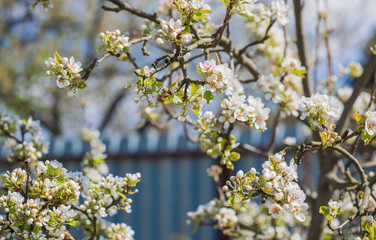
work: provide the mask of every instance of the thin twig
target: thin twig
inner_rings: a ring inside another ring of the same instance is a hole
[[[147,13],[139,9],[134,8],[128,4],[119,0],[106,0],[118,6],[118,8],[111,8],[106,6],[102,6],[103,9],[107,11],[113,11],[118,12],[122,10],[128,11],[129,12],[134,15],[147,19],[158,24],[160,24],[162,20],[162,19],[158,17],[156,13],[152,14]]]
[[[328,16],[328,12],[326,12],[324,19],[325,31],[324,40],[327,52],[327,60],[328,80],[327,78],[328,83],[328,87],[329,93],[333,93],[334,89],[334,83],[332,78],[333,74],[332,69],[332,51],[330,45],[330,36],[333,30],[329,29]],[[325,0],[326,10],[328,11],[328,0]]]
[[[228,25],[231,17],[231,14],[230,16],[233,6],[233,1],[231,0],[226,10],[225,19],[224,17],[223,23],[222,25],[214,35],[215,36],[215,40],[208,46],[210,47],[216,47],[219,43],[223,35],[224,31]]]
[[[364,171],[359,162],[353,155],[343,148],[337,145],[333,147],[333,148],[344,155],[344,156],[350,160],[357,170],[359,174],[362,185],[364,185],[366,182],[367,184],[366,175]]]
[[[270,19],[270,22],[267,28],[263,37],[262,38],[252,42],[247,45],[241,49],[240,49],[239,53],[241,54],[245,52],[246,52],[247,49],[252,46],[263,43],[268,39],[269,39],[270,35],[269,37],[268,34],[271,28],[276,21],[277,20]],[[287,43],[286,44],[287,46]]]

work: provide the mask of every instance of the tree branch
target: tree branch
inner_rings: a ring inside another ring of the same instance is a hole
[[[159,18],[156,14],[157,13],[151,14],[147,13],[139,9],[136,9],[131,6],[128,4],[119,0],[106,0],[118,6],[118,8],[112,8],[104,6],[102,6],[103,9],[107,11],[112,11],[119,12],[120,10],[124,10],[129,12],[134,15],[147,19],[158,24],[160,24],[163,19]]]
[[[244,54],[241,53],[239,49],[235,48],[235,46],[231,43],[230,39],[226,38],[222,38],[219,44],[224,48],[226,52],[232,52],[236,60],[241,64],[253,75],[255,79],[258,79],[262,74],[254,62],[243,53]]]
[[[346,126],[349,119],[349,115],[356,100],[363,88],[365,87],[372,75],[375,70],[376,66],[376,57],[375,55],[371,55],[371,57],[370,57],[363,73],[355,82],[356,82],[353,92],[350,98],[345,104],[344,109],[340,118],[336,126],[336,132],[340,133],[345,127]]]
[[[361,182],[363,186],[366,182],[367,184],[366,175],[358,160],[351,154],[348,151],[341,147],[337,145],[333,147],[336,150],[341,153],[347,158],[348,158],[355,167],[357,170],[360,176]]]
[[[312,94],[312,86],[308,64],[308,55],[306,45],[305,35],[303,27],[303,22],[302,11],[303,7],[300,0],[294,0],[295,23],[296,27],[297,43],[299,58],[302,65],[306,68],[306,72],[304,77],[303,80],[303,85],[304,93],[306,97],[310,97]]]

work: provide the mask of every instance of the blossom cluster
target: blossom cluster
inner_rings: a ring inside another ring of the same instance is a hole
[[[239,5],[238,8],[239,13],[249,21],[258,23],[264,21],[269,20],[278,21],[282,25],[286,25],[289,23],[288,14],[288,8],[284,1],[280,0],[274,1],[276,2],[271,2],[269,8],[262,3],[256,3],[257,0],[252,0],[250,1],[244,1],[244,3]]]
[[[90,152],[87,152],[85,155],[81,165],[83,171],[85,175],[89,177],[91,181],[98,182],[101,180],[101,177],[107,175],[109,171],[107,164],[104,162],[107,156],[105,153],[106,147],[104,143],[100,139],[100,135],[99,131],[90,129],[83,128],[82,132],[84,140],[90,142]]]
[[[257,238],[258,239],[303,239],[303,233],[306,227],[297,221],[296,223],[291,215],[285,214],[278,219],[278,223],[276,227],[272,227],[272,219],[262,211],[258,204],[254,202],[248,201],[235,204],[232,208],[228,208],[227,204],[224,200],[214,199],[207,204],[199,205],[196,211],[188,212],[187,214],[190,219],[186,222],[189,224],[194,224],[196,227],[208,224],[208,223],[215,222],[215,227],[221,229],[227,236],[237,236],[237,239]],[[294,231],[290,232],[290,227],[294,226]]]
[[[57,160],[42,162],[38,161],[43,153],[47,150],[41,138],[40,126],[30,118],[25,121],[0,112],[0,136],[7,138],[6,144],[12,147],[10,160],[23,160],[25,169],[17,168],[0,175],[0,211],[6,215],[0,215],[0,235],[10,239],[64,239],[71,238],[68,226],[77,227],[90,236],[99,236],[106,231],[108,239],[125,239],[132,240],[134,233],[130,227],[123,224],[110,224],[103,218],[116,214],[119,209],[130,212],[132,200],[128,195],[136,193],[137,189],[132,190],[140,180],[140,173],[132,174],[126,174],[124,178],[111,175],[105,176],[103,169],[109,169],[104,162],[105,156],[105,147],[99,139],[99,132],[87,129],[83,130],[85,140],[89,141],[91,145],[91,151],[85,155],[84,170],[92,169],[99,172],[95,178],[89,172],[86,177],[83,172],[70,172]],[[20,145],[23,152],[17,152]]]
[[[135,233],[130,226],[129,226],[124,223],[117,224],[113,223],[111,223],[109,227],[106,229],[106,233],[109,239],[117,240],[120,239],[131,240],[135,239],[133,237]]]
[[[129,41],[129,37],[125,35],[121,35],[121,31],[117,29],[116,31],[110,32],[111,31],[101,32],[99,35],[101,39],[104,44],[100,46],[97,50],[98,51],[99,51],[104,48],[110,53],[116,56],[119,56],[122,60],[126,60],[127,58],[127,53],[131,44]]]
[[[132,194],[137,192],[137,190],[131,192],[129,187],[134,187],[139,181],[141,176],[139,172],[135,174],[128,174],[124,177],[112,176],[114,175],[110,174],[106,177],[102,177],[100,182],[97,183],[93,182],[91,183],[90,188],[84,197],[85,201],[79,207],[82,211],[102,217],[107,217],[107,211],[109,211],[111,216],[117,213],[117,209],[122,209],[130,214],[131,210],[131,205],[132,199],[126,197],[126,194]]]
[[[348,67],[344,67],[341,65],[338,66],[339,70],[339,74],[340,76],[345,75],[350,75],[351,78],[356,78],[360,77],[363,73],[363,68],[361,64],[356,62],[351,62],[346,66]]]
[[[233,169],[233,161],[236,161],[240,159],[240,154],[232,150],[240,144],[236,142],[236,138],[232,135],[227,136],[227,138],[219,131],[210,129],[215,125],[217,120],[214,114],[210,111],[206,111],[203,115],[197,122],[198,128],[197,130],[199,134],[200,146],[201,150],[206,153],[210,156],[214,158],[221,157],[221,164],[227,165],[227,168]]]
[[[257,80],[256,87],[264,93],[266,99],[269,99],[276,103],[280,105],[281,112],[281,116],[283,117],[292,115],[296,117],[299,115],[298,111],[302,103],[302,99],[299,92],[301,92],[301,78],[305,72],[305,68],[300,65],[300,62],[293,58],[286,58],[279,64],[279,68],[275,68],[275,72],[279,77],[273,74],[263,75]]]
[[[234,78],[232,70],[228,67],[227,63],[223,64],[217,64],[215,60],[211,59],[204,62],[205,63],[199,62],[198,64],[197,71],[202,74],[205,79],[205,90],[213,92],[217,91],[222,92],[225,90],[226,94],[230,95],[234,89],[234,85],[233,81]]]
[[[233,175],[223,188],[224,192],[228,192],[232,195],[229,201],[232,205],[236,200],[236,198],[240,198],[240,200],[247,200],[252,197],[260,194],[270,198],[274,202],[269,206],[268,213],[274,218],[278,218],[285,211],[293,213],[296,219],[303,222],[306,218],[303,212],[309,207],[305,202],[306,196],[297,183],[297,166],[293,158],[288,166],[284,159],[283,153],[277,153],[262,164],[263,169],[261,173],[258,172],[253,168],[245,174],[241,169],[234,177]]]
[[[207,20],[207,18],[205,15],[211,14],[211,7],[203,0],[178,0],[173,2],[175,4],[178,11],[184,16],[192,17],[192,19],[197,20]]]
[[[333,96],[324,95],[319,93],[315,93],[315,94],[308,98],[306,97],[302,97],[302,101],[301,110],[302,112],[301,119],[305,119],[308,115],[311,126],[313,128],[312,121],[314,117],[318,121],[319,125],[324,125],[330,128],[334,121],[338,119],[343,108],[343,106],[337,98]]]
[[[285,87],[278,77],[276,77],[271,74],[268,76],[263,75],[259,78],[257,82],[257,88],[263,92],[264,92],[265,96],[266,99],[270,100],[270,99],[275,103],[280,103],[283,98],[283,93],[285,89]]]
[[[136,72],[138,76],[138,80],[136,84],[135,93],[139,95],[139,97],[135,99],[135,102],[142,101],[147,101],[149,106],[152,107],[156,107],[158,102],[158,101],[155,100],[158,99],[159,94],[162,89],[163,83],[159,81],[156,80],[157,75],[154,68],[150,68],[147,66],[143,66],[145,67],[141,69],[137,69]],[[132,85],[128,86],[132,88]]]
[[[228,96],[242,91],[242,87],[237,84],[237,80],[235,79],[232,71],[227,64],[217,64],[215,60],[211,59],[204,62],[199,62],[197,65],[197,71],[204,77],[205,81],[197,81],[194,83],[190,83],[187,87],[187,93],[184,88],[175,93],[170,101],[178,105],[183,105],[183,111],[180,112],[180,118],[184,121],[187,117],[187,111],[190,105],[192,110],[197,116],[201,116],[203,114],[204,106],[205,104],[209,104],[214,98],[214,94],[222,94],[223,92]]]
[[[364,140],[366,146],[372,139],[373,139],[376,134],[376,111],[373,111],[369,110],[362,116],[361,117],[357,111],[355,114],[355,118],[358,124],[358,132],[364,131],[362,133],[362,140]]]
[[[69,61],[67,57],[61,57],[56,51],[53,58],[51,57],[45,61],[46,66],[50,69],[46,73],[47,77],[51,75],[57,76],[56,83],[59,88],[65,88],[73,91],[78,88],[81,89],[86,87],[85,80],[81,80],[81,74],[83,70],[79,61],[76,62],[73,56],[69,58]]]
[[[365,122],[365,131],[371,136],[372,136],[376,135],[376,112],[374,111],[367,111],[364,115],[366,119]]]
[[[191,224],[193,219],[196,225],[204,224],[206,220],[215,219],[217,222],[217,226],[222,229],[223,228],[229,228],[233,226],[238,223],[238,219],[234,210],[230,208],[226,207],[226,202],[218,199],[213,199],[208,203],[204,205],[199,205],[196,211],[187,213],[187,215],[191,220],[187,223]]]
[[[341,140],[341,136],[338,135],[338,133],[331,130],[326,129],[322,132],[319,132],[322,143],[321,147],[325,149],[327,147],[331,147],[333,146]]]
[[[48,148],[48,144],[43,139],[41,130],[38,123],[36,122],[30,117],[26,120],[20,119],[14,116],[0,112],[0,137],[5,137],[5,146],[9,149],[9,153],[7,157],[9,162],[21,162],[26,161],[32,165],[39,159],[42,157],[42,154],[47,152]]]
[[[175,21],[172,17],[168,22],[166,21],[162,21],[161,23],[161,27],[157,32],[156,37],[156,41],[158,45],[161,45],[165,43],[165,41],[171,41],[177,44],[186,43],[190,42],[192,39],[192,35],[189,33],[185,33],[185,28],[182,24],[181,20],[179,19]]]
[[[2,187],[8,192],[0,197],[0,209],[8,215],[7,220],[0,224],[0,232],[2,236],[11,236],[16,238],[22,236],[26,239],[35,239],[35,236],[46,237],[52,234],[58,239],[64,239],[69,233],[67,230],[66,225],[77,227],[79,223],[78,219],[84,219],[90,224],[83,224],[81,228],[93,228],[93,219],[100,219],[116,213],[118,209],[122,209],[127,212],[131,212],[130,203],[133,201],[125,195],[137,193],[137,190],[131,191],[130,188],[135,186],[140,178],[140,174],[128,174],[124,177],[115,177],[111,174],[101,179],[98,183],[91,182],[87,176],[80,172],[69,172],[59,161],[51,161],[39,162],[34,177],[28,176],[26,171],[18,168],[2,175]],[[131,239],[133,234],[130,229],[121,225],[115,226],[107,230],[113,235],[123,234]],[[82,204],[76,204],[82,199]]]
[[[89,180],[81,174],[67,171],[60,162],[54,161],[39,162],[35,176],[32,180],[28,182],[27,172],[19,168],[2,175],[3,182],[1,186],[7,190],[7,194],[0,196],[0,209],[8,215],[7,220],[0,227],[1,236],[11,236],[17,239],[22,236],[26,239],[34,239],[35,235],[42,237],[47,237],[49,232],[53,233],[59,239],[63,239],[66,235],[66,224],[74,226],[79,224],[74,219],[77,213],[72,208],[72,204],[78,201],[81,193],[88,191],[89,187]]]
[[[251,127],[255,127],[257,130],[262,131],[266,130],[266,121],[269,117],[270,109],[265,107],[262,102],[261,98],[255,98],[252,96],[248,96],[247,101],[248,104],[245,103],[246,97],[245,95],[240,95],[234,94],[225,99],[221,105],[222,109],[222,115],[218,120],[223,123],[226,130],[229,126],[229,125],[235,122],[235,120],[245,123]]]

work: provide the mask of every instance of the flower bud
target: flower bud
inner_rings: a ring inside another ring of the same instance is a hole
[[[184,34],[182,40],[184,43],[187,43],[191,41],[192,39],[192,38],[191,34]]]
[[[162,27],[163,30],[166,31],[168,30],[168,25],[167,24],[163,24]]]
[[[156,41],[157,44],[160,45],[164,44],[164,42],[161,38],[157,38]]]
[[[243,178],[244,174],[245,173],[241,170],[239,170],[236,175],[237,178]]]
[[[250,173],[254,175],[254,174],[258,173],[257,172],[255,168],[251,168],[250,171]]]

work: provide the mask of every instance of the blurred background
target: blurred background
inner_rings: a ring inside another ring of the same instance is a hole
[[[139,187],[139,193],[133,196],[133,213],[117,215],[116,221],[128,223],[136,232],[135,238],[144,240],[185,239],[217,239],[218,234],[209,227],[200,228],[197,233],[193,233],[193,227],[186,225],[186,213],[196,209],[198,205],[206,203],[217,196],[214,182],[206,173],[206,169],[217,162],[201,152],[197,144],[192,144],[186,140],[182,126],[176,121],[172,121],[165,130],[158,131],[141,120],[139,109],[142,103],[135,104],[133,100],[136,96],[123,86],[135,79],[132,65],[111,58],[95,69],[89,79],[87,88],[73,95],[64,90],[57,88],[54,78],[45,76],[46,67],[44,61],[56,51],[63,56],[73,56],[86,67],[97,57],[102,56],[95,51],[100,44],[99,33],[108,30],[112,31],[116,29],[134,35],[140,30],[143,20],[125,12],[116,13],[103,11],[101,5],[110,5],[104,0],[53,0],[54,7],[46,11],[40,8],[31,12],[29,0],[0,0],[0,110],[10,112],[25,117],[31,116],[41,122],[46,138],[50,143],[50,154],[45,158],[61,160],[70,170],[78,169],[82,157],[89,146],[81,140],[80,131],[83,127],[100,130],[107,147],[109,170],[115,175],[123,175],[128,172],[141,172],[142,178]],[[337,64],[346,65],[353,60],[364,64],[369,50],[369,46],[374,45],[376,18],[374,12],[376,1],[365,0],[319,1],[305,1],[305,27],[309,46],[314,46],[317,38],[318,9],[329,10],[328,21],[332,31],[330,39],[334,66],[334,74],[338,72]],[[237,128],[234,134],[240,142],[249,143],[262,149],[268,146],[271,136],[272,128],[263,133],[241,128]],[[298,142],[305,139],[304,131],[290,121],[278,128],[276,144],[281,146],[285,137],[295,137]],[[164,50],[149,44],[148,49],[152,54],[152,58],[146,60],[138,47],[132,48],[132,56],[138,60],[141,67],[149,63],[157,57],[163,54]],[[317,52],[314,47],[309,48],[311,59],[316,53],[321,57],[315,70],[318,78],[324,80],[326,76],[325,48],[322,43]],[[235,17],[231,22],[233,39],[240,39],[237,44],[244,45],[253,37],[244,35],[244,27],[239,26],[240,18]],[[247,170],[252,166],[261,166],[261,159],[244,152],[240,161],[236,163],[235,168]],[[128,3],[147,12],[156,12],[161,5],[159,1],[141,0],[129,0]],[[224,8],[222,1],[207,1],[213,9],[212,21],[219,24],[222,20]],[[7,151],[3,148],[0,153],[0,171],[10,168],[4,157]],[[293,15],[287,28],[293,42],[294,38]],[[344,77],[338,80],[338,86],[351,85],[351,81]],[[311,174],[302,174],[308,184],[314,185]],[[271,1],[258,1],[267,3]]]

